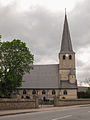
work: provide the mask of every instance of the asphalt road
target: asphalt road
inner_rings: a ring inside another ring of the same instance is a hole
[[[69,107],[58,110],[47,111],[32,113],[21,114],[13,115],[4,116],[0,116],[0,120],[90,120],[90,106],[87,106],[83,107],[76,107],[72,108],[70,107],[69,109]]]

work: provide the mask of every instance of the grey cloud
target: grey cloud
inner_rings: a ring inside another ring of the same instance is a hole
[[[16,8],[15,5],[17,4],[15,3],[12,4],[5,7],[0,6],[0,34],[2,34],[3,40],[11,40],[15,38],[21,39],[22,41],[26,42],[27,45],[35,56],[35,64],[44,61],[43,64],[47,64],[46,61],[46,59],[50,61],[56,61],[53,63],[58,63],[58,54],[60,50],[60,46],[63,28],[64,16],[62,12],[54,13],[53,13],[46,9],[39,6],[37,6],[33,11],[33,9],[26,12],[20,13],[15,12]],[[85,0],[85,2],[81,3],[78,4],[74,9],[74,10],[69,13],[68,14],[68,18],[70,29],[71,36],[73,44],[74,49],[76,53],[81,48],[83,48],[90,45],[90,33],[89,35],[90,29],[90,9],[89,4],[90,6],[90,2],[89,0]],[[84,67],[83,62],[78,59],[80,58],[76,58],[76,64],[78,71],[77,76],[79,80],[84,78],[87,76],[89,76],[89,72],[86,72],[88,67],[89,66]]]
[[[71,17],[70,22],[71,20],[70,24],[71,22],[71,27],[73,39],[73,43],[75,46],[73,47],[77,50],[81,48],[79,47],[84,47],[88,45],[89,47],[90,43],[90,39],[89,41],[90,35],[90,31],[89,33],[90,29],[90,21],[89,23],[90,19],[90,8],[89,4],[90,6],[90,2],[89,0],[85,0],[83,3],[77,4],[77,5],[73,11],[71,11],[70,15]]]

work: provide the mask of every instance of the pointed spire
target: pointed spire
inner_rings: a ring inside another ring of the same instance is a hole
[[[71,40],[69,29],[68,24],[66,12],[66,7],[65,10],[65,16],[64,25],[62,38],[61,49],[60,53],[61,52],[65,53],[69,52],[73,52]]]
[[[65,9],[65,16],[66,14],[66,7]]]

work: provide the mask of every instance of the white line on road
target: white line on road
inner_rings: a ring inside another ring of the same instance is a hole
[[[88,112],[90,112],[89,110]]]
[[[73,115],[68,115],[66,116],[65,116],[57,118],[51,119],[54,120],[58,120],[70,117]]]

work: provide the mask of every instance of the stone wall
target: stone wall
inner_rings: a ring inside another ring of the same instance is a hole
[[[28,96],[31,98],[29,99],[33,99],[34,97],[36,95],[39,99],[43,99],[43,97],[46,97],[48,99],[53,100],[54,96],[60,96],[60,90],[55,90],[55,93],[57,94],[52,94],[53,89],[45,89],[45,94],[42,94],[43,89],[38,89],[34,90],[36,91],[36,93],[35,95],[33,94],[32,93],[33,89],[30,89],[26,90],[26,94],[23,94],[23,89],[19,89],[18,92],[19,93],[16,97],[20,99],[22,99],[22,95],[25,99],[27,95]]]
[[[0,99],[0,110],[4,110],[17,109],[25,109],[38,108],[38,99],[37,98],[33,100],[26,100],[22,99],[24,100],[10,99]]]
[[[83,99],[69,100],[59,100],[58,96],[57,98],[54,99],[54,105],[55,107],[66,106],[79,105],[90,104],[90,99]]]
[[[60,69],[65,68],[65,69],[68,68],[75,68],[75,54],[74,53],[70,54],[69,53],[67,57],[66,55],[66,54],[59,53],[61,54],[59,54],[59,58],[60,62],[59,60],[60,68]],[[72,60],[69,60],[69,55],[73,56],[72,57]],[[65,55],[66,56],[65,60],[63,60],[63,55]]]
[[[60,99],[64,99],[62,98],[69,99],[77,99],[77,89],[66,89],[67,91],[67,95],[64,95],[64,90],[61,90],[61,92]]]
[[[77,99],[77,89],[66,89],[67,91],[67,95],[64,95],[64,89],[62,90],[55,89],[55,94],[52,94],[53,89],[45,89],[45,94],[42,94],[43,89],[38,89],[34,90],[36,91],[36,94],[32,94],[33,89],[28,89],[26,90],[26,94],[23,94],[23,89],[19,89],[18,92],[19,94],[15,97],[21,99],[22,99],[22,95],[24,99],[25,98],[26,100],[26,96],[30,97],[30,99],[33,99],[35,97],[32,97],[36,95],[39,99],[43,99],[43,97],[45,97],[50,100],[54,100],[52,99],[56,96],[59,96],[60,99],[64,99],[62,98],[69,99]]]

